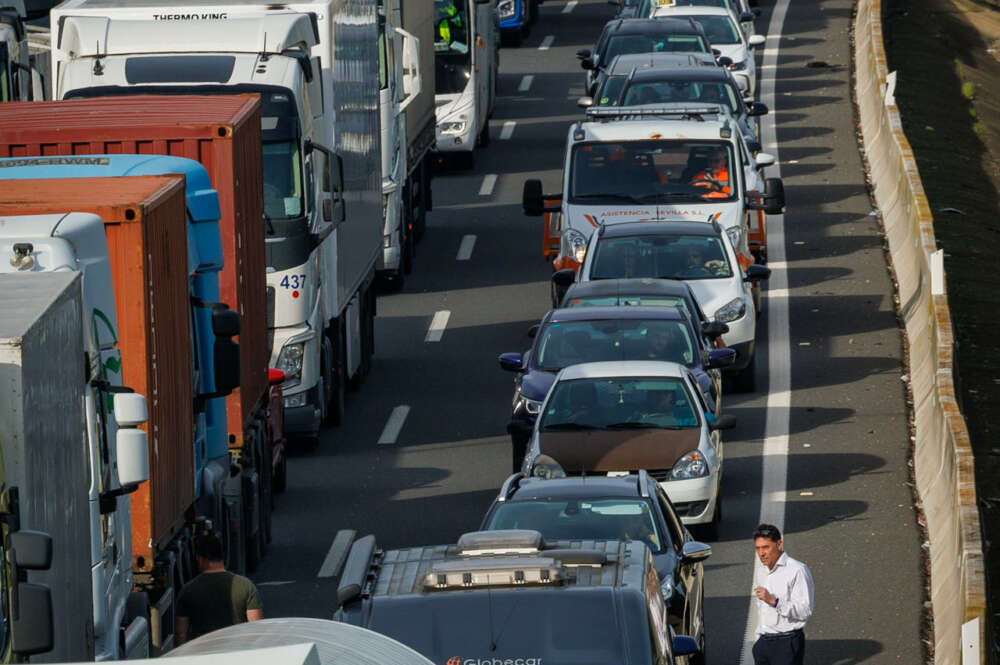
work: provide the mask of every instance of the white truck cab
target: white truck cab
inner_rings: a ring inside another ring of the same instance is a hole
[[[680,108],[672,107],[613,108],[602,107],[587,109],[587,120],[575,123],[569,128],[561,194],[543,195],[540,180],[526,180],[524,187],[523,209],[528,216],[547,215],[546,246],[552,248],[554,270],[577,269],[583,261],[590,236],[598,226],[627,222],[683,221],[716,221],[727,232],[742,268],[756,261],[766,261],[766,230],[764,213],[778,214],[784,211],[784,195],[780,179],[764,179],[760,170],[774,163],[774,157],[762,152],[753,157],[733,118],[720,106]]]
[[[24,20],[24,3],[15,3],[15,7],[7,6],[0,7],[0,102],[42,100],[45,96],[43,80],[44,76],[43,70],[47,68],[47,56],[31,54],[30,48],[33,44],[29,42],[29,37]],[[9,5],[6,1],[0,4]]]
[[[343,416],[346,382],[366,375],[373,352],[374,293],[372,283],[383,229],[377,96],[358,84],[376,79],[377,65],[375,0],[350,5],[332,0],[306,0],[290,3],[210,3],[182,0],[158,7],[151,3],[111,6],[102,0],[68,0],[52,11],[51,20],[59,34],[53,36],[54,96],[58,98],[128,94],[222,94],[255,93],[261,94],[267,285],[274,293],[272,365],[284,370],[285,434],[315,439],[326,419],[338,424]]]
[[[57,272],[80,272],[83,316],[83,347],[86,353],[89,386],[79,385],[79,393],[83,395],[86,420],[85,446],[88,452],[90,546],[64,542],[58,544],[89,558],[92,593],[72,606],[79,609],[82,603],[93,612],[94,656],[99,660],[148,655],[149,627],[145,617],[128,616],[133,587],[130,510],[128,493],[149,477],[145,434],[134,428],[146,421],[145,397],[123,391],[116,310],[107,241],[103,221],[93,214],[71,213],[61,215],[0,216],[0,274],[19,276],[26,287],[32,274]],[[125,650],[120,650],[120,639],[125,636]]]
[[[473,152],[475,147],[489,144],[489,121],[495,104],[499,58],[499,22],[495,0],[435,0],[436,13],[435,52],[435,65],[437,137],[436,150],[443,153],[460,153],[469,167],[474,163]]]

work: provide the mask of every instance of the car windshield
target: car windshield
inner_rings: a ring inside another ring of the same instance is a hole
[[[737,10],[736,2],[733,0],[674,0],[674,6],[709,6],[726,8],[732,11],[736,12]]]
[[[440,94],[454,94],[463,92],[470,81],[472,66],[472,54],[469,30],[470,25],[465,0],[435,0],[436,16],[436,26],[434,47],[435,51],[435,93]]]
[[[591,267],[590,279],[654,278],[671,279],[706,279],[729,278],[733,276],[733,271],[721,239],[716,236],[653,235],[601,238],[597,245]]]
[[[573,146],[570,164],[570,183],[569,202],[584,205],[624,203],[667,204],[691,202],[734,200],[737,188],[730,175],[736,175],[731,148],[728,143],[689,140],[650,140],[579,143]]]
[[[664,531],[659,529],[651,507],[647,500],[623,498],[583,499],[563,499],[552,498],[541,500],[518,500],[498,504],[485,530],[520,529],[536,530],[541,533],[546,541],[565,540],[638,540],[643,542],[655,553],[661,553],[671,546]]]
[[[631,360],[649,360],[668,361],[691,365],[700,358],[692,341],[687,323],[681,320],[601,319],[602,320],[570,321],[549,324],[542,332],[533,358],[535,367],[542,370],[555,371],[574,364],[585,362]]]
[[[285,219],[303,216],[303,199],[302,174],[297,141],[264,142],[262,146],[263,170],[264,214],[271,220]]]
[[[609,39],[604,53],[600,62],[609,63],[618,55],[660,52],[689,52],[710,53],[710,48],[699,34],[672,34],[668,33],[659,35],[648,34],[615,35]]]
[[[692,429],[700,425],[691,399],[681,378],[602,378],[569,380],[556,383],[546,403],[539,428],[544,432],[598,430],[661,429]]]
[[[712,45],[724,44],[735,44],[741,42],[741,34],[731,17],[724,15],[701,15],[691,17],[701,24],[709,40]]]
[[[735,91],[728,83],[716,81],[667,80],[661,81],[632,82],[625,90],[621,106],[628,106],[649,104],[698,102],[712,104],[721,104],[733,112],[740,110]]]
[[[561,307],[595,307],[618,306],[646,306],[680,308],[690,317],[694,317],[695,313],[691,311],[686,300],[679,296],[641,295],[618,295],[616,296],[586,296],[569,298],[561,304]]]
[[[628,79],[626,74],[608,76],[598,92],[595,96],[595,103],[600,106],[616,106],[622,90]]]

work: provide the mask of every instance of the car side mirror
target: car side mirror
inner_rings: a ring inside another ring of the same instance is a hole
[[[587,60],[591,58],[591,51],[588,49],[583,49],[576,52],[576,57],[581,60]]]
[[[759,264],[751,264],[746,269],[745,281],[753,283],[768,279],[771,274],[771,269]]]
[[[8,548],[13,554],[13,561],[18,568],[25,570],[34,570],[43,571],[51,568],[53,548],[52,539],[47,533],[29,530],[20,530],[9,534]]]
[[[696,541],[690,541],[683,544],[681,554],[682,558],[685,563],[703,561],[711,556],[712,552],[712,548],[708,545],[704,543]]]
[[[537,335],[540,328],[540,324],[535,324],[528,329],[527,333],[528,337],[534,339]]]
[[[693,637],[686,635],[674,635],[672,642],[672,651],[674,656],[685,656],[698,654],[700,650],[697,642]]]
[[[728,67],[732,65],[734,61],[730,57],[726,56],[718,56],[717,61],[718,65],[722,67]]]
[[[730,328],[726,323],[718,321],[712,321],[708,322],[703,322],[701,326],[702,334],[706,337],[713,340],[729,332]]]
[[[715,418],[714,420],[710,422],[708,426],[710,431],[728,430],[734,428],[737,423],[736,417],[730,414],[725,414]]]
[[[767,214],[784,214],[786,207],[786,202],[782,178],[769,178],[765,180],[764,205],[764,209]]]
[[[765,104],[758,102],[754,102],[750,104],[748,111],[748,116],[761,116],[765,115],[769,112],[769,108]]]
[[[580,61],[580,65],[582,69],[587,70],[594,70],[598,68],[591,58],[587,58]]]
[[[762,152],[758,152],[754,158],[756,168],[764,168],[773,165],[776,160],[773,154]]]
[[[713,349],[708,352],[708,357],[705,366],[709,369],[717,369],[730,366],[735,363],[737,354],[735,350],[730,348],[725,348],[721,349]]]
[[[545,208],[541,181],[538,179],[529,179],[524,182],[523,190],[522,203],[523,211],[526,216],[542,216]]]
[[[523,357],[521,353],[509,352],[500,355],[498,359],[501,369],[515,372],[523,370]]]
[[[739,22],[741,23],[750,22],[754,20],[755,16],[752,12],[747,11],[741,13],[739,17]]]
[[[594,104],[594,99],[589,96],[580,96],[577,101],[577,106],[584,109],[591,108]]]
[[[562,269],[553,273],[551,277],[551,281],[558,286],[567,288],[573,284],[575,280],[576,274],[574,270],[570,268],[571,269]]]
[[[766,42],[766,37],[763,35],[756,34],[751,36],[748,40],[748,44],[750,48],[755,48],[764,45]]]
[[[51,591],[46,585],[23,582],[16,584],[16,599],[13,603],[12,619],[10,626],[12,639],[11,649],[19,658],[51,651],[54,645],[54,621]]]
[[[762,151],[762,144],[758,141],[748,141],[746,144],[748,152],[755,153]]]

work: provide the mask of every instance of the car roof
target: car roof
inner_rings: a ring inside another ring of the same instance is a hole
[[[682,378],[686,376],[687,370],[685,366],[675,362],[661,361],[603,361],[572,365],[560,371],[555,382],[583,379],[595,379],[629,377],[642,378],[652,377],[661,378]]]
[[[565,298],[576,297],[622,295],[650,295],[683,296],[692,297],[688,286],[684,281],[665,279],[641,278],[624,278],[618,279],[597,280],[575,283],[568,288]]]
[[[653,68],[637,69],[631,80],[635,82],[656,81],[729,81],[730,77],[727,70],[720,67],[692,66],[679,66],[670,68]]]
[[[674,5],[672,6],[665,6],[656,8],[655,13],[659,17],[651,20],[663,20],[670,18],[683,16],[708,15],[724,15],[735,19],[731,10],[727,8],[708,5],[684,5],[678,6]]]
[[[604,306],[600,307],[575,307],[554,310],[549,320],[550,324],[570,321],[593,320],[622,320],[645,319],[681,320],[685,317],[677,309],[668,307],[644,306],[627,307],[615,306]]]
[[[600,238],[659,235],[692,235],[715,236],[719,234],[714,225],[706,222],[688,221],[660,221],[656,222],[627,222],[604,225],[599,233]]]
[[[605,70],[612,75],[629,72],[633,69],[639,70],[654,69],[671,69],[684,66],[698,66],[712,69],[717,68],[717,64],[712,54],[700,53],[650,52],[652,53],[626,54],[617,55]]]
[[[673,18],[666,17],[657,19],[646,18],[622,19],[617,19],[608,23],[605,28],[610,35],[653,34],[673,33],[678,34],[703,34],[703,28],[697,23],[691,19],[686,18]]]
[[[553,498],[576,499],[606,497],[627,497],[640,498],[640,493],[638,485],[639,476],[634,473],[622,476],[592,475],[550,479],[532,478],[522,478],[505,500],[510,502]]]

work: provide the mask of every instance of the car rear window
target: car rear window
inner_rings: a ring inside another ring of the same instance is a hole
[[[567,321],[549,324],[543,332],[537,348],[536,367],[546,370],[558,370],[570,365],[586,362],[630,360],[655,360],[676,362],[690,365],[699,357],[684,320],[628,319],[602,319],[600,320]]]
[[[640,34],[638,35],[617,35],[610,38],[605,54],[602,58],[602,62],[611,62],[617,55],[659,52],[694,52],[707,53],[711,51],[700,35],[692,34],[674,34],[654,35]]]

